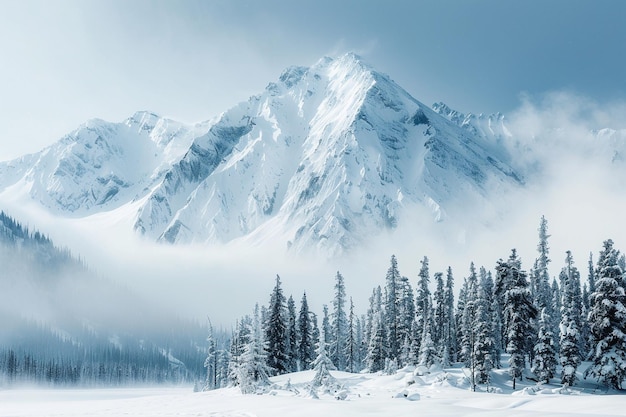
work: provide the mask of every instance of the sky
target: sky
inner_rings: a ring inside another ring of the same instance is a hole
[[[356,1],[352,0],[278,1],[215,0],[211,1],[33,0],[0,0],[0,161],[41,150],[92,117],[119,122],[141,109],[189,123],[206,120],[259,92],[289,65],[311,65],[325,55],[334,56],[351,51],[361,55],[369,64],[386,73],[419,100],[429,105],[440,100],[465,113],[510,113],[521,107],[523,97],[538,97],[554,91],[569,91],[602,103],[623,100],[626,93],[626,24],[626,2],[611,0],[601,2],[568,0],[538,1]]]

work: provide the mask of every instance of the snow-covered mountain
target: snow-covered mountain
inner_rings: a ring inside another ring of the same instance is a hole
[[[312,249],[334,255],[364,243],[368,238],[401,225],[405,211],[424,206],[431,213],[429,222],[445,219],[450,209],[471,201],[488,201],[492,189],[516,187],[523,184],[522,175],[511,167],[511,158],[502,143],[510,136],[501,116],[479,117],[461,115],[442,104],[426,107],[385,75],[373,69],[352,53],[336,59],[324,58],[311,67],[289,67],[261,93],[225,112],[216,119],[196,126],[188,126],[147,113],[138,113],[120,124],[92,120],[44,151],[0,164],[0,191],[17,187],[58,215],[78,218],[99,212],[108,212],[132,204],[134,230],[152,239],[174,243],[247,241],[257,243],[275,239],[297,251]]]

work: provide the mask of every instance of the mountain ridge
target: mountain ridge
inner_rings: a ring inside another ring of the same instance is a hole
[[[510,155],[502,144],[508,134],[502,116],[474,117],[457,114],[442,104],[432,109],[419,102],[387,76],[374,70],[354,53],[335,58],[324,57],[311,67],[289,67],[260,93],[222,113],[215,119],[191,127],[147,112],[139,112],[119,124],[91,120],[55,144],[29,158],[0,164],[0,190],[19,182],[31,197],[57,213],[68,217],[110,211],[132,203],[138,205],[133,228],[148,238],[171,243],[224,243],[240,240],[263,243],[265,235],[298,252],[312,249],[333,256],[358,246],[382,231],[397,228],[404,210],[418,204],[433,212],[430,221],[445,220],[447,209],[468,196],[485,200],[492,183],[507,188],[523,185],[523,175],[512,168]]]

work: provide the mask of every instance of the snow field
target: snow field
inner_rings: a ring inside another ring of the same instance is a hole
[[[297,417],[392,416],[396,417],[415,416],[450,417],[477,416],[537,416],[548,417],[623,416],[626,405],[626,396],[613,392],[596,391],[596,384],[582,382],[581,387],[565,389],[556,384],[538,386],[531,381],[518,382],[519,389],[513,393],[505,369],[494,372],[492,392],[484,392],[485,387],[479,387],[480,392],[472,392],[462,370],[456,367],[423,375],[415,375],[413,368],[403,368],[393,375],[367,374],[355,374],[333,371],[333,376],[344,386],[339,390],[346,400],[338,401],[335,394],[319,394],[317,399],[312,398],[308,385],[313,378],[314,371],[299,372],[272,378],[273,387],[265,395],[242,395],[238,388],[226,388],[207,392],[193,393],[190,388],[144,388],[48,390],[44,389],[17,389],[0,391],[0,416],[22,417],[27,416],[165,416],[260,417],[290,416]]]

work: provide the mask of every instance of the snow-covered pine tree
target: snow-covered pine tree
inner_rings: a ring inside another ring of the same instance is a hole
[[[418,361],[418,365],[429,369],[433,364],[441,362],[438,356],[438,352],[432,338],[432,330],[430,316],[431,308],[428,304],[425,309],[424,323],[422,333],[422,339],[420,345],[420,349]]]
[[[492,355],[494,363],[495,368],[500,369],[501,367],[501,355],[504,349],[502,337],[502,330],[503,326],[502,319],[502,313],[498,310],[500,309],[500,305],[494,297],[490,306],[491,320],[491,332],[494,340],[493,347]]]
[[[440,343],[441,347],[440,348],[443,366],[447,366],[452,362],[456,362],[457,340],[456,323],[454,313],[454,279],[451,267],[448,267],[446,275],[446,281],[444,295],[445,304],[444,335],[444,341]]]
[[[465,310],[465,306],[467,297],[467,278],[465,278],[459,292],[459,297],[457,301],[457,306],[454,315],[454,320],[456,332],[456,343],[454,355],[458,362],[462,360],[462,356],[461,349],[462,351],[463,329],[462,323],[463,319],[463,314]],[[503,320],[500,316],[499,321]]]
[[[332,304],[333,306],[331,329],[331,336],[329,350],[330,357],[333,363],[338,370],[343,371],[346,369],[346,360],[345,356],[346,348],[346,340],[348,335],[347,326],[347,317],[345,308],[346,300],[346,295],[344,279],[340,272],[337,272],[335,282],[335,292]]]
[[[346,360],[346,370],[352,373],[356,372],[358,368],[358,334],[357,336],[358,318],[355,314],[354,309],[354,304],[351,296],[350,298],[350,302],[348,318],[347,340],[345,352]]]
[[[547,314],[551,314],[551,302],[552,300],[550,288],[550,279],[548,271],[548,265],[551,261],[549,257],[549,252],[548,239],[550,236],[547,232],[547,220],[542,215],[539,230],[539,242],[537,248],[539,255],[535,263],[532,286],[532,290],[535,304],[540,310],[544,308],[548,309]]]
[[[308,305],[307,297],[305,292],[302,297],[298,320],[298,328],[297,337],[298,337],[297,350],[298,370],[306,370],[310,368],[314,358],[315,345],[313,343],[313,325],[311,320],[311,316]]]
[[[593,342],[590,358],[593,363],[585,372],[585,377],[590,376],[599,380],[610,388],[621,389],[621,385],[626,377],[626,306],[625,285],[623,272],[618,264],[619,252],[613,246],[613,240],[604,241],[604,248],[599,257],[595,277],[595,291],[591,296],[591,307],[589,319]]]
[[[373,333],[373,326],[374,318],[377,313],[383,309],[382,302],[382,290],[380,286],[376,286],[378,287],[373,288],[372,293],[369,299],[369,307],[367,311],[366,318],[365,337],[366,353],[369,348],[369,344]]]
[[[317,314],[311,311],[309,313],[311,322],[312,348],[311,359],[311,363],[316,358],[315,350],[319,343],[320,337],[320,329],[318,323]]]
[[[326,343],[322,332],[316,351],[317,356],[313,363],[313,367],[315,374],[312,383],[313,388],[325,387],[328,389],[337,384],[335,378],[331,375],[330,371],[335,369],[333,364],[327,353]]]
[[[555,376],[557,362],[556,351],[554,344],[554,335],[551,329],[552,321],[547,312],[547,308],[544,307],[541,311],[540,317],[538,323],[538,331],[537,342],[534,346],[534,355],[532,363],[531,370],[537,377],[538,381],[548,383]]]
[[[493,283],[483,267],[480,267],[480,281],[478,285],[477,297],[474,303],[474,320],[470,331],[474,333],[473,342],[472,359],[474,374],[476,383],[487,384],[490,382],[490,373],[494,366],[494,344],[493,329],[491,321],[492,317],[491,307],[492,299],[491,295]]]
[[[466,291],[465,304],[461,322],[462,332],[463,337],[461,341],[461,357],[467,367],[470,367],[472,360],[472,353],[474,348],[475,336],[474,326],[475,322],[476,303],[478,298],[478,279],[473,261],[470,265],[470,273],[465,281],[467,290]]]
[[[400,280],[399,309],[399,315],[398,338],[401,343],[400,363],[404,365],[408,365],[408,356],[409,348],[412,338],[412,326],[415,316],[415,311],[414,294],[409,279],[403,275]]]
[[[496,286],[497,291],[504,292],[504,309],[503,313],[505,330],[506,350],[510,355],[509,364],[510,374],[513,381],[513,389],[515,389],[516,379],[522,377],[522,372],[525,367],[525,359],[532,347],[529,343],[531,333],[533,330],[531,322],[537,315],[537,310],[534,305],[525,272],[521,270],[521,262],[514,248],[507,262],[500,260],[497,265]]]
[[[203,391],[212,390],[218,388],[217,380],[218,360],[218,353],[214,339],[213,328],[209,318],[208,325],[207,348],[207,356],[204,363],[207,373]]]
[[[323,314],[321,331],[320,338],[323,336],[325,341],[324,345],[327,350],[327,354],[329,355],[329,347],[327,341],[332,340],[332,333],[328,309],[328,307],[325,303],[323,306]]]
[[[270,385],[269,375],[272,370],[267,364],[267,356],[260,323],[258,303],[255,308],[252,325],[250,325],[250,340],[246,345],[242,354],[240,363],[236,369],[236,383],[243,394],[252,394],[265,387]]]
[[[433,297],[434,307],[434,317],[433,342],[438,346],[442,346],[445,342],[446,337],[444,333],[448,330],[446,327],[446,321],[447,307],[445,297],[445,291],[444,286],[443,273],[438,272],[434,274],[434,278],[436,287]]]
[[[418,340],[417,337],[418,334],[423,333],[423,328],[422,332],[418,332],[417,328],[419,325],[417,319],[414,319],[412,325],[412,329],[411,331],[412,335],[409,347],[407,362],[408,365],[418,365],[419,361],[420,350],[421,344],[421,340]]]
[[[566,263],[560,274],[561,286],[561,319],[559,328],[560,336],[559,346],[560,360],[562,367],[561,382],[568,386],[572,386],[576,381],[576,371],[583,357],[582,351],[581,328],[582,324],[581,311],[582,303],[580,295],[580,275],[576,267],[573,266],[574,262],[571,252],[567,250]]]
[[[432,306],[432,301],[429,286],[430,281],[429,270],[429,259],[425,256],[421,262],[420,270],[418,276],[418,280],[416,288],[416,307],[415,312],[417,323],[416,329],[417,333],[413,336],[420,345],[423,338],[423,334],[424,326],[430,314],[429,308]]]
[[[265,332],[266,336],[268,364],[272,370],[272,374],[277,375],[289,372],[287,321],[286,300],[281,287],[280,277],[277,274],[275,286],[271,294]]]
[[[388,356],[387,336],[384,317],[382,309],[374,313],[372,327],[372,333],[368,348],[366,359],[366,365],[370,372],[377,372],[383,370],[385,367],[385,360]]]
[[[287,301],[287,354],[288,372],[294,372],[298,370],[298,342],[295,301],[291,295],[290,295]]]
[[[250,341],[252,336],[251,331],[253,322],[251,317],[247,315],[237,322],[236,327],[231,338],[230,349],[230,358],[228,366],[228,379],[230,384],[236,384],[237,371],[241,362],[241,358],[246,346]]]
[[[596,273],[594,267],[593,258],[593,254],[594,253],[590,252],[588,262],[588,277],[589,289],[589,293],[592,294],[595,292],[596,288],[595,284],[596,278]]]
[[[365,336],[365,327],[366,319],[365,315],[361,315],[358,319],[357,322],[356,341],[358,349],[357,352],[356,371],[360,371],[366,367],[365,362],[367,351],[367,346]]]
[[[396,360],[399,356],[402,342],[399,338],[399,323],[400,325],[399,302],[400,286],[401,276],[398,269],[397,261],[395,255],[392,255],[389,268],[386,275],[385,296],[384,307],[385,305],[385,314],[384,318],[386,319],[385,326],[387,330],[388,344],[388,352],[389,358]]]
[[[582,327],[580,332],[581,334],[582,349],[581,352],[582,358],[585,359],[591,348],[591,335],[589,323],[587,319],[590,311],[590,294],[588,290],[587,283],[584,283],[583,286],[582,296],[583,304],[581,312],[581,319]]]

